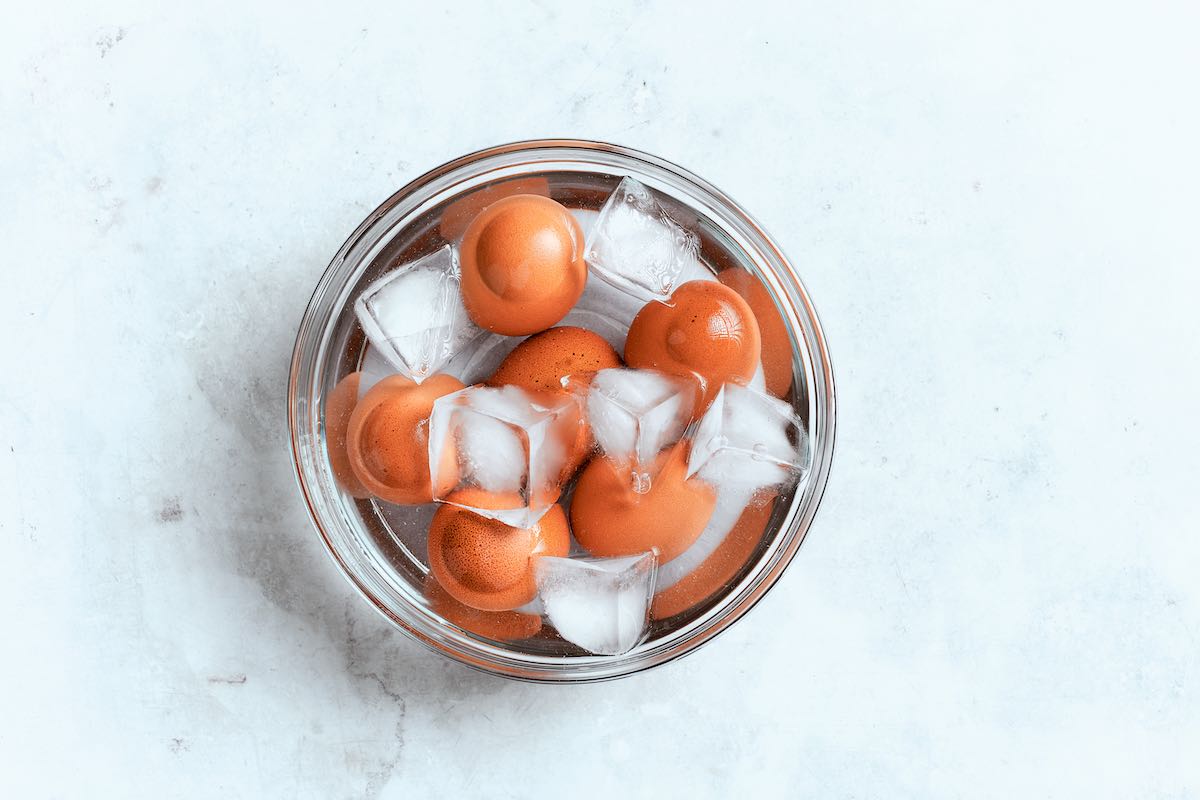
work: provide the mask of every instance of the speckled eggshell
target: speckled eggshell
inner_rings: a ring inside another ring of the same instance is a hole
[[[564,326],[553,328],[531,336],[515,348],[499,366],[487,383],[492,386],[515,385],[531,391],[563,391],[563,378],[574,375],[589,375],[603,369],[621,366],[620,357],[610,344],[594,332],[574,326]],[[566,471],[570,476],[581,466],[593,449],[591,430],[581,414],[578,437],[572,449],[573,455]]]
[[[389,502],[400,504],[417,504],[431,502],[433,493],[428,457],[428,421],[435,399],[465,387],[454,377],[438,374],[418,384],[398,374],[382,379],[364,395],[351,414],[347,436],[347,451],[352,472],[371,494]],[[448,447],[445,458],[453,465],[454,452]]]
[[[716,496],[711,487],[695,479],[686,479],[686,448],[679,446],[658,455],[652,472],[656,472],[648,492],[641,494],[633,492],[629,467],[622,468],[604,456],[594,457],[578,478],[571,506],[571,527],[576,540],[592,555],[602,557],[633,555],[653,550],[658,554],[659,563],[666,563],[682,553],[699,537],[713,512]]]
[[[725,382],[747,383],[757,370],[760,361],[761,339],[757,322],[749,305],[736,291],[720,283],[711,281],[690,281],[679,286],[665,304],[649,302],[637,315],[631,324],[625,347],[625,361],[628,366],[638,368],[654,368],[669,373],[704,380],[700,412]]]
[[[490,386],[513,385],[536,391],[558,391],[563,389],[562,379],[568,376],[594,372],[621,365],[621,359],[611,345],[596,333],[579,327],[564,326],[552,328],[529,337],[516,347],[503,361],[488,381]]]
[[[480,327],[505,335],[526,335],[544,330],[556,324],[571,310],[583,292],[587,279],[583,237],[579,224],[566,208],[549,198],[536,195],[516,195],[504,198],[488,206],[468,226],[459,249],[462,297],[469,315]]]
[[[570,533],[562,507],[554,504],[533,528],[515,528],[452,505],[442,505],[433,516],[428,535],[428,558],[431,572],[440,585],[456,600],[478,610],[495,612],[512,610],[529,602],[537,595],[534,568],[536,559],[544,555],[566,557],[570,547]]]

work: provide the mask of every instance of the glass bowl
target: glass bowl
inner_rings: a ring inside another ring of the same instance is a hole
[[[316,528],[339,569],[375,609],[401,630],[436,651],[477,669],[509,678],[548,682],[583,682],[613,679],[656,666],[694,651],[743,616],[773,586],[796,553],[813,520],[828,477],[834,445],[835,400],[830,358],[815,309],[795,270],[765,231],[728,196],[692,173],[655,156],[612,144],[575,140],[540,140],[501,145],[458,158],[415,179],[372,212],[343,244],[320,279],[300,323],[291,364],[288,415],[296,477]],[[761,281],[777,308],[791,341],[794,379],[789,400],[808,426],[811,465],[796,488],[775,502],[773,516],[753,554],[721,592],[687,611],[651,624],[646,638],[634,650],[619,656],[593,656],[557,637],[551,628],[526,641],[499,642],[460,628],[431,609],[422,588],[427,569],[420,544],[430,509],[418,507],[405,514],[376,500],[355,500],[339,488],[331,470],[325,443],[325,400],[340,378],[360,368],[367,344],[353,313],[353,301],[362,288],[391,266],[411,260],[442,245],[438,222],[446,205],[484,187],[515,178],[546,179],[552,196],[570,208],[597,209],[623,176],[629,175],[651,188],[700,235],[703,258],[709,268],[743,267]]]

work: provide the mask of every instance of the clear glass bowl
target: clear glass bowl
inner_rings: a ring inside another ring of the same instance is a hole
[[[398,628],[438,652],[486,672],[518,679],[551,682],[584,682],[616,678],[653,667],[692,652],[739,619],[769,590],[795,555],[812,522],[827,480],[834,446],[835,400],[830,358],[815,309],[796,272],[766,232],[730,198],[699,177],[655,156],[607,143],[573,140],[540,140],[503,145],[467,155],[428,172],[397,192],[367,217],[342,246],[319,281],[300,324],[291,365],[288,404],[289,426],[298,482],[315,525],[336,564],[363,596]],[[550,627],[532,639],[509,644],[485,638],[459,628],[437,614],[425,599],[422,586],[427,569],[419,544],[429,517],[427,508],[404,514],[372,500],[356,500],[338,489],[326,453],[324,418],[326,396],[343,376],[359,368],[367,344],[352,311],[357,292],[386,269],[419,256],[443,244],[437,225],[443,209],[453,200],[501,180],[522,177],[546,178],[553,197],[569,207],[597,209],[625,174],[656,190],[700,235],[703,259],[712,267],[740,266],[759,278],[775,301],[791,339],[794,379],[790,400],[809,428],[812,467],[793,491],[776,501],[772,520],[752,557],[723,591],[693,609],[651,624],[646,640],[622,656],[592,656],[559,638]]]

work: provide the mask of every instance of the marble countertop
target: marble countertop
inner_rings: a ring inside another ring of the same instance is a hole
[[[587,5],[517,2],[498,15],[481,2],[422,8],[393,4],[171,4],[74,1],[57,10],[9,9],[0,28],[0,223],[4,254],[0,480],[7,652],[0,670],[0,796],[16,798],[337,798],[593,796],[989,797],[1200,797],[1200,545],[1195,488],[1200,475],[1197,195],[1196,13],[1189,3],[751,3],[684,12],[665,2]],[[284,397],[294,328],[326,262],[357,223],[398,186],[455,155],[507,140],[563,135],[611,140],[659,154],[703,174],[756,214],[798,264],[828,331],[839,389],[839,444],[825,501],[798,559],[763,603],[713,644],[680,662],[619,682],[568,689],[484,677],[432,654],[388,627],[352,592],[319,546],[295,486],[285,432]]]

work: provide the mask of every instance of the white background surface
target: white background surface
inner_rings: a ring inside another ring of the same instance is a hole
[[[1197,20],[1193,3],[920,2],[681,5],[647,2],[592,11],[577,3],[452,4],[453,10],[389,4],[231,4],[71,3],[54,10],[9,4],[0,25],[0,236],[4,243],[0,353],[0,594],[6,625],[0,680],[0,797],[302,798],[595,796],[1022,797],[1196,797],[1200,792],[1200,546],[1197,540],[1198,189]],[[317,277],[346,235],[395,188],[450,157],[502,141],[556,134],[613,140],[663,155],[706,176],[754,212],[797,262],[827,326],[839,386],[839,446],[825,502],[799,558],[763,604],[707,649],[658,671],[607,685],[553,689],[489,679],[434,656],[388,628],[350,590],[319,547],[293,483],[283,419],[287,364],[295,327]]]

